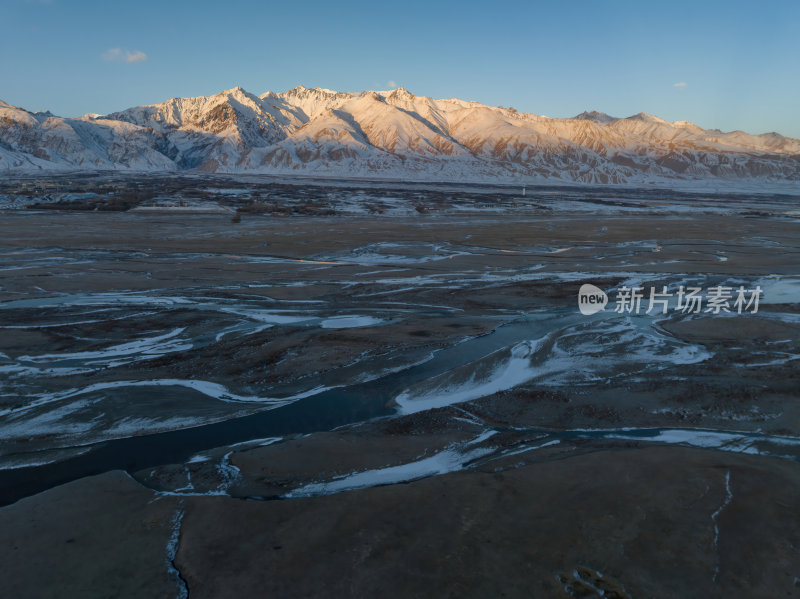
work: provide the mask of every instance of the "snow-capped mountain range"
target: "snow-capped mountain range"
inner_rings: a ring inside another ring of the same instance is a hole
[[[299,86],[284,93],[267,92],[258,97],[239,87],[208,97],[174,98],[161,104],[142,106],[103,116],[94,114],[76,118],[59,118],[48,112],[32,112],[0,102],[0,173],[15,174],[79,171],[198,171],[222,173],[264,173],[450,181],[555,182],[613,184],[694,181],[800,184],[800,140],[773,133],[753,135],[738,131],[707,130],[686,121],[669,122],[645,113],[619,119],[599,112],[585,112],[572,118],[550,118],[458,99],[436,99],[412,94],[404,89],[351,93]]]

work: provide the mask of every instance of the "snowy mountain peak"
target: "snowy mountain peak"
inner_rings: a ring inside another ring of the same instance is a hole
[[[416,97],[415,95],[410,92],[405,88],[401,86],[391,90],[387,96],[389,98],[393,98],[412,99]]]
[[[322,96],[351,95],[345,92],[338,92],[331,90],[317,87],[307,88],[302,85],[297,85],[297,86],[280,95],[288,97],[294,96],[295,97],[304,97],[317,95]]]
[[[671,123],[661,118],[654,115],[643,112],[641,112],[627,118],[627,120],[636,120],[645,122],[670,125]]]
[[[244,100],[258,103],[259,98],[246,90],[240,86],[235,87],[220,93],[221,94],[216,94],[216,97],[223,97],[227,99],[231,99],[240,101]]]
[[[609,115],[605,113],[592,110],[593,111],[585,111],[572,118],[578,120],[588,120],[603,123],[607,123],[616,121],[618,119]]]
[[[675,127],[686,129],[696,134],[701,134],[706,132],[702,128],[691,122],[683,120],[675,121],[671,124]]]

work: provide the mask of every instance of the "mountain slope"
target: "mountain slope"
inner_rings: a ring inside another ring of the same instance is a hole
[[[800,183],[800,141],[773,133],[760,135],[704,129],[686,121],[669,122],[645,112],[621,119],[597,112],[585,112],[573,118],[555,119],[454,99],[436,99],[415,95],[402,88],[385,92],[348,93],[300,86],[283,93],[266,92],[259,97],[238,87],[209,97],[173,98],[161,104],[136,107],[102,117],[95,114],[73,119],[32,112],[0,102],[0,173],[90,170],[248,172],[393,177],[426,180],[477,180],[635,184],[677,181],[736,181]]]
[[[34,170],[173,170],[177,167],[170,157],[169,140],[151,129],[112,119],[85,117],[74,119],[59,118],[47,113],[34,113],[0,102],[0,171],[12,172]]]

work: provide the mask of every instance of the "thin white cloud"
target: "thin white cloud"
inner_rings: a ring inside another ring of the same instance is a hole
[[[684,88],[688,87],[688,83],[686,82],[681,81],[674,84],[673,83],[673,87],[680,88]]]
[[[399,84],[393,80],[391,80],[387,82],[388,87],[391,89],[393,89],[399,87]]]
[[[131,52],[127,52],[125,58],[126,62],[142,62],[147,60],[147,56],[144,52],[138,50]]]
[[[117,47],[115,48],[110,48],[101,54],[101,58],[106,61],[113,62],[118,62],[137,63],[147,60],[147,56],[144,52],[137,50],[131,51]]]

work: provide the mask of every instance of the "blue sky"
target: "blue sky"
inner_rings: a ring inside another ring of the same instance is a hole
[[[613,1],[533,2],[326,2],[186,1],[0,0],[0,99],[33,110],[48,109],[62,116],[110,112],[135,105],[160,102],[174,96],[207,95],[239,85],[255,93],[286,90],[298,84],[342,90],[385,89],[399,84],[420,95],[468,99],[554,117],[567,117],[592,108],[620,117],[644,111],[672,120],[690,120],[706,128],[741,129],[756,133],[774,131],[800,138],[800,2],[677,1],[665,3]]]

